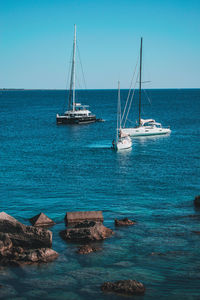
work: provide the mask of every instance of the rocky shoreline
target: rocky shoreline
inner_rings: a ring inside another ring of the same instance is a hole
[[[38,264],[51,262],[58,258],[59,254],[52,248],[52,242],[53,234],[48,228],[57,224],[43,213],[40,213],[29,220],[32,225],[30,226],[23,224],[11,216],[2,211],[0,214],[0,266],[6,266],[11,265],[20,266],[26,264]],[[98,242],[111,237],[115,238],[114,231],[103,225],[103,216],[101,211],[96,212],[74,212],[67,213],[63,221],[65,228],[59,232],[60,237],[67,242],[73,244],[76,249],[76,254],[82,256],[99,251],[103,253],[103,249],[98,246]],[[102,283],[100,287],[101,291],[107,293],[111,292],[124,295],[140,295],[145,293],[145,286],[141,283],[131,278],[127,280],[110,281]],[[137,222],[126,217],[121,219],[115,219],[114,224],[116,227],[116,233],[119,226],[128,227],[132,225],[137,225]],[[151,256],[163,256],[169,253],[152,252]],[[194,206],[199,208],[199,196],[197,196],[194,201]],[[193,230],[192,233],[199,235],[199,230]],[[0,281],[1,290],[3,286]]]

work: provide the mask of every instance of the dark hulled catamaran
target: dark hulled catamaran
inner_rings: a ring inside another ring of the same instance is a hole
[[[97,119],[95,115],[91,113],[88,109],[89,105],[82,105],[81,103],[77,103],[75,97],[75,68],[76,48],[76,24],[74,27],[74,32],[73,51],[73,55],[71,71],[70,87],[69,91],[68,110],[62,115],[57,114],[56,116],[57,124],[77,124],[92,123],[97,121],[101,121],[101,119]]]

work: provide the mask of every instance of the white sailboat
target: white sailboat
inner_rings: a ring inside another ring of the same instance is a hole
[[[132,141],[129,134],[125,133],[123,129],[122,131],[121,124],[121,109],[120,92],[120,84],[118,81],[118,101],[117,118],[117,123],[116,136],[116,140],[112,142],[113,148],[113,149],[118,150],[123,150],[128,149],[132,147]]]
[[[172,131],[168,128],[166,128],[162,127],[161,123],[156,122],[154,119],[142,119],[141,116],[141,95],[142,75],[142,44],[143,40],[141,37],[140,54],[140,63],[139,82],[139,112],[138,125],[134,126],[136,127],[128,128],[123,128],[123,132],[130,135],[132,137],[142,136],[159,135],[168,134]]]
[[[76,25],[74,25],[74,31],[73,52],[73,56],[71,70],[70,89],[69,89],[68,110],[62,115],[57,114],[56,116],[57,124],[81,124],[90,123],[98,121],[102,121],[101,119],[97,119],[96,116],[91,113],[92,112],[88,110],[88,105],[83,105],[80,103],[76,103],[75,82],[76,77],[75,74],[75,68],[76,48]]]

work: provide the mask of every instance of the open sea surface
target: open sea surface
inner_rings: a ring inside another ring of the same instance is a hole
[[[80,102],[90,105],[91,111],[106,122],[84,125],[56,126],[56,113],[62,113],[67,105],[66,91],[0,91],[0,211],[4,211],[28,225],[28,219],[42,211],[58,223],[49,230],[53,230],[53,249],[59,253],[58,259],[48,264],[19,267],[0,267],[0,284],[4,286],[0,291],[0,299],[14,299],[22,300],[29,299],[106,300],[130,299],[119,295],[102,293],[100,289],[102,282],[123,279],[135,279],[145,284],[146,292],[144,296],[136,296],[131,299],[152,300],[163,299],[200,300],[200,236],[191,232],[200,229],[200,210],[194,209],[193,198],[199,194],[200,174],[200,145],[199,141],[200,115],[200,89],[173,89],[171,90],[147,90],[152,106],[145,99],[142,114],[142,118],[152,118],[164,125],[170,125],[172,131],[171,135],[155,137],[143,137],[133,139],[133,146],[131,150],[116,152],[110,149],[116,130],[117,90],[90,90],[77,92]],[[84,210],[103,210],[104,224],[116,232],[113,236],[100,243],[102,251],[86,255],[76,254],[78,244],[67,243],[60,238],[59,231],[65,228],[64,217],[67,211],[81,211]],[[113,219],[127,217],[137,221],[137,225],[128,227],[115,228]],[[134,120],[137,112],[137,94],[129,120]],[[129,91],[121,90],[123,104]]]

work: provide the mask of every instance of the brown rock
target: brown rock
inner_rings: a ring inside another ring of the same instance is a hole
[[[88,245],[84,245],[82,246],[78,249],[77,253],[82,254],[88,254],[92,252],[96,252],[100,250],[100,248],[95,247]]]
[[[51,226],[55,225],[55,222],[43,213],[41,211],[41,213],[29,219],[30,223],[34,226],[38,227],[47,226]]]
[[[121,281],[111,282],[106,282],[101,286],[101,290],[107,292],[113,292],[121,294],[130,295],[135,295],[144,294],[145,290],[145,288],[143,284],[134,280],[119,280]]]
[[[4,265],[7,264],[35,263],[46,262],[51,261],[57,257],[58,255],[54,250],[50,249],[52,242],[52,233],[49,231],[41,228],[37,228],[32,226],[27,226],[19,222],[15,219],[5,213],[1,213],[0,216],[0,264]]]
[[[38,228],[31,226],[27,226],[19,222],[15,219],[10,216],[9,215],[10,219],[8,221],[8,217],[1,214],[0,219],[0,232],[3,233],[7,233],[14,246],[19,246],[29,248],[50,248],[52,245],[52,232],[48,230],[42,228]]]
[[[129,218],[125,218],[120,220],[116,219],[115,220],[115,226],[126,226],[135,225],[136,223],[137,222],[127,219]]]
[[[200,195],[197,195],[194,200],[194,204],[196,207],[200,207]]]
[[[11,264],[20,264],[41,263],[41,262],[45,263],[54,260],[58,255],[55,251],[49,248],[32,249],[28,249],[20,247],[10,247],[12,244],[11,240],[8,248],[6,245],[5,246],[0,248],[0,263],[4,265]],[[6,237],[3,242],[7,242]],[[2,235],[1,233],[0,239],[2,239]],[[2,242],[1,245],[2,247]]]
[[[102,211],[84,211],[80,212],[67,212],[65,218],[65,222],[67,226],[70,225],[79,224],[77,223],[83,222],[87,220],[88,221],[92,221],[99,222],[103,223],[103,218]]]
[[[92,221],[91,222],[87,221],[74,225],[76,226],[72,228],[70,228],[60,232],[60,234],[63,239],[75,242],[86,241],[93,241],[102,240],[106,238],[111,236],[114,232],[112,230],[106,227],[101,223]]]
[[[0,221],[2,219],[3,220],[7,220],[11,222],[18,222],[16,219],[4,212],[0,212]]]

